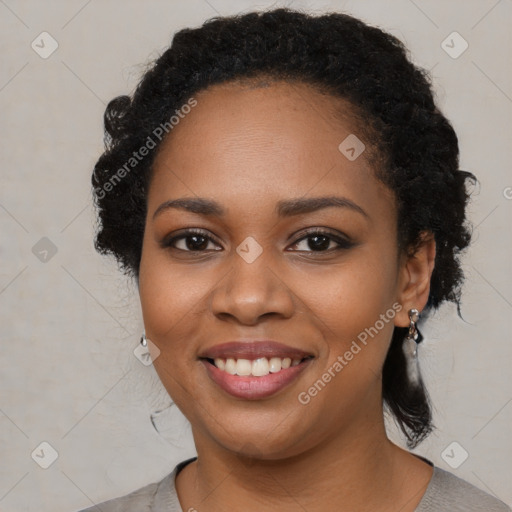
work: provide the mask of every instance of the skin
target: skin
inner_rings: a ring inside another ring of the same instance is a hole
[[[397,214],[394,193],[377,180],[365,154],[350,162],[337,147],[352,132],[371,147],[361,133],[346,101],[326,95],[305,84],[274,82],[270,84],[217,84],[195,95],[198,105],[177,125],[159,149],[148,194],[148,207],[139,277],[139,289],[146,335],[161,351],[153,363],[167,391],[191,423],[199,460],[186,466],[175,481],[183,510],[305,511],[414,511],[432,476],[432,467],[387,439],[382,412],[382,368],[395,326],[409,326],[407,311],[414,307],[421,311],[427,302],[436,244],[428,235],[413,257],[399,252],[397,244]],[[197,354],[209,347],[239,338],[272,339],[311,352],[315,358],[293,383],[273,396],[259,400],[241,400],[228,395],[209,378]],[[296,398],[326,372],[359,335],[397,302],[403,309],[305,406]],[[274,208],[279,200],[336,195],[349,199],[366,213],[346,207],[331,207],[289,217],[278,218]],[[152,217],[162,202],[182,197],[215,199],[226,211],[223,216],[207,215],[172,208]],[[198,240],[203,252],[191,252],[183,238],[173,248],[160,246],[163,239],[186,228],[201,228],[213,241]],[[317,250],[303,230],[321,227],[354,243],[338,250],[336,241],[327,237],[328,251]],[[235,250],[248,235],[255,239],[264,252],[249,264]]]

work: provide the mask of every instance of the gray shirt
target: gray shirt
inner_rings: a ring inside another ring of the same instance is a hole
[[[434,467],[434,472],[421,501],[414,512],[475,512],[479,511],[492,512],[512,512],[506,504],[456,476],[436,466],[430,461],[425,458],[419,457]],[[178,464],[171,473],[164,477],[161,481],[149,484],[124,496],[110,500],[78,512],[183,512],[178,499],[175,487],[175,478],[178,472],[187,464],[196,459],[195,457]]]

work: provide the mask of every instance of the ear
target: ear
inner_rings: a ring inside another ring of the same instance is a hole
[[[415,252],[411,254],[404,254],[400,263],[398,293],[398,301],[403,307],[395,317],[395,325],[399,327],[409,327],[409,322],[408,311],[413,308],[417,309],[421,313],[427,303],[430,290],[430,285],[431,277],[434,267],[436,252],[436,245],[433,233],[429,231],[422,232],[420,242]]]

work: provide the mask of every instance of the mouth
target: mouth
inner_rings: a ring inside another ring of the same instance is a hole
[[[235,375],[245,377],[264,377],[270,374],[276,374],[284,370],[297,366],[313,357],[314,356],[307,356],[302,358],[278,357],[262,357],[254,359],[234,358],[200,358],[221,371],[233,376]]]
[[[286,388],[293,383],[312,361],[314,357],[306,357],[300,360],[296,359],[292,361],[288,358],[272,358],[268,360],[262,357],[252,361],[244,359],[217,359],[217,364],[224,365],[224,369],[217,367],[216,361],[208,358],[200,359],[205,368],[210,379],[225,392],[235,398],[247,400],[259,400],[273,396]],[[239,367],[242,374],[230,373],[226,369],[237,372]],[[278,371],[269,371],[272,363],[273,369]],[[281,366],[278,370],[278,361]],[[286,367],[289,362],[290,366]]]
[[[247,340],[245,341],[233,341],[214,346],[201,352],[198,359],[206,370],[207,375],[214,384],[233,397],[246,400],[258,400],[272,396],[289,386],[311,363],[315,357],[312,353],[270,340]]]
[[[290,385],[301,374],[314,358],[313,354],[275,342],[267,341],[263,342],[234,342],[218,345],[200,354],[199,360],[205,368],[210,379],[225,392],[234,397],[247,400],[254,400],[266,398],[274,395]]]

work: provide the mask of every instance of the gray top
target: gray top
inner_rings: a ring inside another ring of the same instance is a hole
[[[424,458],[419,457],[434,467],[434,472],[424,495],[414,512],[475,512],[479,511],[492,512],[512,512],[511,508],[501,501],[464,480],[436,466],[430,461]],[[152,483],[138,489],[125,496],[113,499],[78,512],[183,512],[178,499],[175,487],[175,478],[178,472],[187,464],[195,460],[195,457],[178,464],[171,473],[166,476],[159,482]]]

